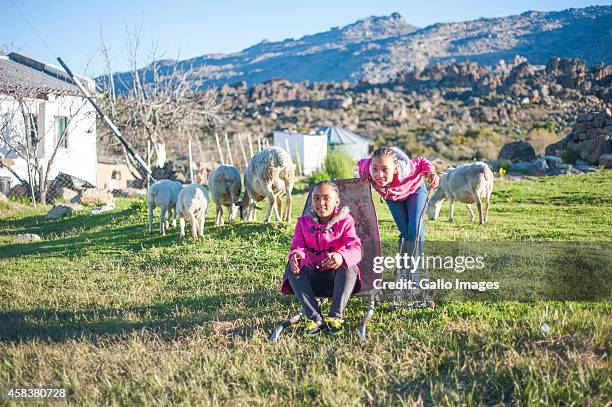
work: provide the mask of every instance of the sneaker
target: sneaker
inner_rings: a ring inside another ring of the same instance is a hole
[[[305,326],[304,331],[304,336],[315,336],[319,334],[323,331],[324,327],[322,321],[318,320],[316,320],[308,319]]]
[[[331,335],[338,335],[342,333],[344,329],[344,320],[339,318],[331,317],[326,317],[324,321],[325,321],[328,330]]]

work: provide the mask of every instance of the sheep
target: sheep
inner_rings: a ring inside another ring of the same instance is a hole
[[[208,192],[201,184],[191,184],[184,187],[179,194],[176,205],[176,211],[179,217],[179,222],[180,230],[179,235],[182,240],[185,236],[185,219],[189,218],[192,226],[192,239],[197,240],[198,236],[202,237],[204,229],[205,217],[208,207]]]
[[[242,181],[240,173],[234,166],[226,165],[221,165],[210,174],[208,178],[208,184],[212,199],[215,203],[216,207],[216,219],[215,226],[223,225],[223,210],[222,206],[229,206],[229,216],[228,220],[231,225],[235,220],[235,205],[241,205],[240,196],[242,189]]]
[[[149,232],[152,232],[153,215],[153,211],[156,206],[160,207],[161,214],[160,223],[160,232],[163,237],[166,232],[166,212],[168,211],[170,216],[172,219],[172,226],[176,227],[176,211],[175,207],[178,196],[183,186],[180,182],[169,180],[159,180],[152,184],[147,191],[147,200],[149,227]]]
[[[241,207],[241,220],[251,220],[254,216],[255,202],[259,202],[267,197],[268,201],[265,222],[270,222],[272,210],[274,210],[277,221],[281,219],[290,222],[291,202],[291,194],[295,181],[295,167],[289,154],[284,150],[278,147],[270,147],[254,155],[248,165],[245,174],[245,191]],[[281,194],[286,194],[284,209],[282,206]],[[279,217],[279,208],[281,213]]]
[[[470,221],[474,222],[474,214],[471,207],[471,203],[476,203],[479,215],[479,224],[488,223],[488,213],[490,205],[490,199],[493,188],[494,180],[493,174],[488,165],[482,162],[477,162],[449,169],[445,172],[441,174],[439,187],[432,196],[427,210],[429,219],[434,221],[438,218],[441,206],[444,199],[449,199],[450,207],[450,214],[449,221],[453,221],[454,211],[454,200],[466,203],[469,213]],[[481,200],[486,200],[486,208],[483,215]]]

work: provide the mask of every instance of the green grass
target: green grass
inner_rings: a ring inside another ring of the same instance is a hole
[[[204,240],[178,242],[176,228],[164,237],[146,232],[146,213],[131,208],[129,200],[120,200],[116,211],[92,216],[88,210],[63,220],[49,221],[43,217],[49,207],[36,209],[16,203],[0,204],[0,387],[64,387],[70,390],[71,404],[116,404],[349,405],[421,405],[509,404],[520,405],[607,405],[612,391],[610,356],[611,308],[609,302],[494,302],[446,302],[434,310],[414,311],[379,308],[370,326],[368,343],[361,344],[355,331],[367,305],[362,299],[352,299],[347,310],[348,331],[343,337],[303,339],[297,328],[290,328],[275,345],[266,341],[275,324],[298,310],[295,298],[279,295],[278,289],[294,225],[248,223],[214,228],[210,210]],[[455,221],[449,224],[447,204],[436,222],[427,222],[427,239],[436,241],[473,240],[516,241],[612,241],[612,174],[608,171],[573,177],[544,178],[539,181],[496,181],[488,226],[469,223],[465,205],[456,205]],[[384,204],[375,196],[383,241],[394,242],[398,233]],[[13,244],[9,234],[38,232],[44,240],[29,244]],[[303,184],[294,198],[293,219],[301,212],[306,194]],[[551,327],[549,334],[540,330],[542,321]]]

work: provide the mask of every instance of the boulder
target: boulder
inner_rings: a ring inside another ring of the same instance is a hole
[[[125,187],[127,188],[120,189],[116,189],[112,191],[113,196],[123,197],[130,198],[138,198],[144,196],[146,196],[146,189],[141,188]]]
[[[561,163],[562,165],[562,160],[560,157],[548,155],[546,155],[542,157],[546,162],[549,167],[553,168],[559,166]]]
[[[599,160],[598,164],[600,165],[602,165],[606,168],[612,168],[612,154],[604,154],[599,157]]]
[[[84,204],[91,204],[98,205],[100,204],[105,205],[109,203],[114,202],[114,198],[112,192],[101,189],[91,188],[83,191],[77,196],[73,198],[72,202]]]
[[[58,190],[58,194],[57,198],[67,201],[70,201],[78,195],[78,192],[71,189],[69,188],[63,187]]]
[[[519,161],[527,162],[532,160],[536,157],[533,147],[528,142],[522,141],[518,141],[509,143],[503,146],[498,156],[498,160],[508,160],[512,162],[521,162]]]
[[[8,195],[11,197],[22,198],[28,197],[29,193],[27,189],[27,188],[20,184],[18,184],[11,188]]]
[[[41,241],[41,237],[36,234],[24,233],[22,234],[18,234],[14,236],[13,237],[13,241],[17,242],[18,243],[28,243]]]
[[[62,217],[70,215],[74,212],[80,211],[82,210],[82,206],[78,204],[70,203],[72,204],[60,204],[56,205],[49,211],[47,215],[47,219],[58,219]]]
[[[594,138],[583,141],[574,146],[573,149],[577,151],[580,158],[590,164],[598,164],[600,155],[608,154],[612,151],[611,146],[611,142],[612,136],[608,135],[601,135]]]

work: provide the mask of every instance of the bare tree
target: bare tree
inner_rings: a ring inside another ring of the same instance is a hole
[[[126,138],[139,150],[148,152],[148,146],[152,146],[152,152],[160,166],[165,162],[165,149],[169,136],[183,141],[189,132],[196,128],[206,127],[218,120],[218,108],[211,93],[193,91],[189,80],[194,72],[193,68],[180,65],[177,61],[161,61],[162,54],[157,52],[157,44],[152,44],[146,58],[149,63],[143,68],[138,69],[141,51],[140,31],[131,33],[126,30],[128,59],[130,66],[129,79],[113,74],[110,53],[101,34],[101,50],[104,55],[108,77],[101,103],[110,113],[113,121],[122,131]],[[127,162],[135,167],[131,157],[124,151]],[[136,170],[131,172],[138,180],[142,177]],[[147,156],[148,161],[153,157]],[[111,141],[107,139],[102,142]]]

